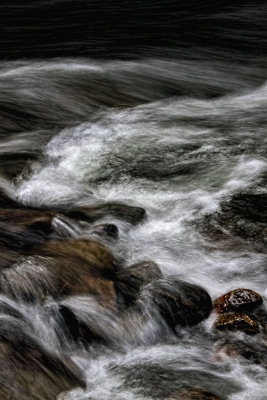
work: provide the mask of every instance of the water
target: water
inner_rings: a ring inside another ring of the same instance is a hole
[[[235,238],[217,240],[203,233],[206,215],[220,213],[222,202],[241,192],[266,193],[267,160],[266,117],[267,94],[266,63],[262,49],[266,36],[261,9],[248,2],[235,8],[227,3],[224,8],[217,10],[212,5],[205,11],[193,2],[185,7],[185,20],[180,28],[171,19],[166,37],[155,45],[150,41],[159,37],[158,33],[149,35],[144,27],[136,36],[136,49],[130,45],[138,26],[142,25],[151,4],[144,4],[143,14],[134,14],[135,27],[129,25],[129,14],[122,8],[122,12],[128,19],[116,29],[108,24],[100,34],[101,20],[96,19],[95,42],[91,37],[92,29],[84,24],[89,15],[90,2],[78,2],[84,7],[84,18],[77,8],[77,32],[66,16],[66,28],[61,20],[53,31],[59,35],[51,45],[52,27],[40,41],[44,43],[43,52],[36,45],[36,39],[24,28],[24,36],[15,38],[11,22],[6,21],[6,37],[1,39],[6,55],[0,65],[1,141],[0,145],[1,171],[0,187],[24,206],[55,210],[114,201],[146,209],[146,218],[139,224],[133,225],[111,215],[99,219],[96,223],[113,223],[119,228],[119,239],[105,242],[123,267],[145,260],[157,262],[165,278],[175,276],[183,280],[204,287],[213,299],[235,288],[241,287],[255,290],[267,301],[266,276],[266,251],[252,240],[245,243]],[[5,321],[15,314],[25,330],[53,355],[69,356],[85,375],[86,387],[61,393],[57,398],[63,400],[140,400],[165,399],[183,387],[202,387],[228,400],[264,400],[266,396],[266,362],[255,363],[240,357],[216,357],[216,344],[226,336],[216,334],[213,329],[214,315],[194,327],[171,330],[156,311],[145,318],[134,312],[125,313],[121,316],[99,304],[90,296],[68,296],[59,300],[49,297],[43,302],[28,303],[21,299],[0,295],[1,320]],[[93,326],[104,342],[86,346],[67,335],[59,308],[68,306],[80,320]],[[76,222],[63,216],[53,219],[54,228],[59,238],[87,238],[89,224]],[[14,259],[15,276],[25,276],[25,272],[39,267],[41,282],[44,260],[25,256]],[[29,2],[27,15],[11,4],[4,11],[13,10],[19,29],[27,23],[33,28],[36,2]],[[235,339],[266,352],[266,334],[250,336],[241,332],[233,335]],[[59,16],[59,7],[64,7],[65,12],[73,1],[41,1],[47,21],[52,10]],[[156,5],[152,29],[159,22],[159,32],[168,25]],[[195,14],[198,23],[196,35],[188,30]],[[64,30],[73,31],[73,42],[68,38],[63,46]],[[166,11],[166,20],[172,13],[171,5]],[[107,4],[115,14],[118,6]],[[177,17],[181,11],[181,4],[173,14]],[[103,15],[104,6],[98,7],[99,15]],[[13,291],[20,285],[13,281]],[[118,39],[125,33],[120,45]],[[239,30],[233,23],[238,20]]]

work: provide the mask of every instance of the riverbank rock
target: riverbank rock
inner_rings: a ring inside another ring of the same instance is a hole
[[[143,287],[136,303],[141,312],[153,312],[153,310],[157,310],[165,320],[169,326],[173,328],[177,325],[187,326],[191,326],[196,324],[208,317],[212,307],[211,299],[208,293],[201,287],[173,278],[169,278],[167,279],[159,279]]]
[[[15,400],[35,400],[39,399],[48,400],[54,400],[63,391],[69,390],[78,386],[85,387],[82,373],[76,365],[68,358],[53,354],[46,349],[32,336],[28,332],[28,328],[16,318],[0,316],[0,361],[1,365],[0,374],[0,398],[4,400],[10,399]]]
[[[36,300],[43,301],[49,296],[56,298],[69,295],[78,295],[87,294],[93,296],[99,300],[101,304],[110,307],[114,306],[116,302],[116,294],[114,286],[115,272],[117,266],[114,258],[111,252],[101,243],[87,239],[74,239],[76,240],[53,241],[46,242],[31,249],[29,257],[24,257],[10,268],[3,270],[0,275],[0,288],[1,292],[15,298],[22,298],[28,301],[32,301]]]
[[[174,394],[167,398],[166,400],[221,400],[223,399],[218,397],[214,394],[208,391],[198,388],[185,388],[187,389],[182,389],[181,391]]]
[[[219,330],[224,330],[235,331],[239,330],[249,334],[255,334],[259,333],[260,329],[258,321],[257,321],[246,314],[244,313],[226,313],[224,314],[220,314],[216,320],[214,324],[214,327]]]
[[[239,288],[240,289],[235,289],[231,291],[216,299],[213,304],[216,312],[221,313],[234,312],[251,311],[261,305],[263,301],[262,297],[256,292],[252,290]]]
[[[142,286],[151,282],[158,279],[163,278],[163,276],[157,264],[152,261],[143,261],[119,270],[116,274],[116,286],[127,304],[129,304],[136,300],[138,294]]]
[[[75,218],[88,221],[89,222],[93,222],[104,217],[112,216],[116,218],[120,219],[134,225],[140,223],[144,218],[146,213],[144,209],[140,207],[131,206],[123,204],[109,202],[111,203],[101,204],[96,206],[86,207],[81,207],[74,209],[69,210],[63,212],[72,218]]]

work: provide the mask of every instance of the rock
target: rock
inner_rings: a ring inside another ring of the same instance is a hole
[[[61,328],[68,332],[69,336],[75,341],[80,341],[84,344],[88,344],[95,342],[103,343],[107,344],[112,337],[113,340],[114,330],[116,326],[116,315],[111,311],[103,307],[91,297],[87,296],[82,297],[74,296],[69,296],[58,304],[58,311],[63,321]],[[118,332],[116,331],[115,336],[117,340]]]
[[[251,247],[261,251],[265,251],[267,240],[267,193],[259,193],[241,192],[221,202],[221,210],[215,213],[206,215],[204,220],[197,222],[202,232],[209,235],[212,240],[229,240],[234,243],[238,241]]]
[[[108,307],[114,306],[116,302],[116,295],[114,285],[115,271],[117,267],[112,253],[101,243],[87,239],[74,239],[76,240],[52,241],[46,242],[31,249],[30,253],[31,257],[24,258],[10,268],[3,270],[0,275],[0,288],[1,292],[15,298],[22,298],[28,301],[43,301],[49,296],[56,298],[68,295],[77,295],[86,294],[91,295],[98,299],[101,303]]]
[[[0,209],[0,244],[9,249],[15,249],[13,250],[23,249],[36,244],[47,238],[53,230],[52,225],[52,221],[55,215],[55,212],[23,209]]]
[[[112,224],[100,224],[102,225],[98,225],[94,226],[87,230],[87,233],[91,235],[94,235],[98,237],[107,238],[107,239],[110,238],[117,239],[118,237],[118,229],[116,225]]]
[[[173,328],[177,325],[187,326],[191,326],[196,324],[208,317],[212,307],[211,299],[208,293],[201,287],[185,282],[179,280],[175,278],[171,278],[167,279],[159,279],[143,287],[136,303],[142,313],[147,311],[152,312],[156,309],[166,321],[169,326]]]
[[[0,376],[0,399],[25,400],[35,400],[39,399],[48,400],[54,400],[62,391],[69,390],[78,386],[85,387],[82,373],[76,365],[68,358],[53,354],[41,345],[35,337],[30,335],[27,326],[16,318],[0,315],[0,361],[1,365]]]
[[[265,348],[258,343],[257,344],[253,343],[248,343],[244,341],[238,340],[224,340],[216,342],[214,346],[215,356],[215,361],[223,361],[227,359],[236,358],[243,358],[253,363],[258,364],[267,365],[266,346]]]
[[[72,218],[78,218],[76,219],[86,220],[89,222],[93,222],[104,217],[111,216],[122,220],[132,224],[136,224],[140,222],[144,219],[145,215],[145,211],[142,207],[137,207],[116,203],[108,203],[104,204],[90,207],[80,207],[76,209],[72,209],[68,211],[64,211],[64,213]]]
[[[251,311],[257,307],[262,304],[263,301],[261,296],[256,292],[252,290],[239,288],[231,291],[222,296],[218,298],[214,301],[214,307],[218,313],[236,312],[247,311]]]
[[[143,261],[119,270],[116,274],[116,286],[119,292],[121,293],[127,304],[131,303],[136,299],[140,289],[143,285],[147,284],[163,277],[163,276],[157,264],[151,261]]]
[[[255,334],[259,333],[259,323],[244,313],[226,313],[224,314],[220,314],[216,320],[214,324],[214,327],[219,330],[226,330],[235,331],[239,330],[249,334]]]
[[[0,188],[0,208],[16,208],[20,207],[17,201],[13,199],[5,192],[3,188]]]
[[[208,391],[198,388],[186,388],[181,390],[181,391],[174,394],[167,398],[166,400],[221,400],[223,399],[218,397],[214,394]]]

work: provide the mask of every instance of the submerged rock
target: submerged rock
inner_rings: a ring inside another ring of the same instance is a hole
[[[215,356],[215,361],[222,361],[233,358],[243,358],[253,363],[263,365],[267,365],[267,361],[266,346],[263,346],[259,343],[249,343],[244,341],[238,340],[224,340],[216,342],[214,346]]]
[[[143,261],[119,270],[116,274],[116,286],[123,297],[128,304],[133,302],[136,298],[142,286],[151,282],[158,279],[163,278],[163,276],[157,264],[152,261]]]
[[[159,279],[143,287],[138,298],[136,305],[140,308],[141,312],[153,312],[154,309],[157,310],[166,321],[169,326],[173,328],[177,325],[188,326],[194,325],[207,318],[212,308],[212,303],[209,294],[201,287],[173,278],[167,279]]]
[[[136,224],[140,222],[144,219],[146,213],[144,209],[140,207],[131,206],[118,203],[107,203],[95,206],[87,207],[81,207],[67,211],[64,211],[65,214],[73,218],[77,218],[82,220],[86,220],[90,222],[93,222],[103,217],[112,216],[132,224]]]
[[[63,391],[69,390],[78,386],[85,387],[82,373],[76,365],[68,358],[53,354],[42,346],[34,337],[29,334],[26,326],[16,318],[0,316],[0,361],[1,365],[0,376],[0,399],[25,400],[35,400],[40,399],[49,400],[53,400]]]
[[[174,394],[167,398],[166,400],[221,400],[223,399],[216,396],[216,395],[208,391],[198,388],[186,388],[181,390],[181,391]]]
[[[218,298],[214,301],[214,307],[218,313],[235,312],[246,311],[250,311],[261,305],[263,301],[261,296],[256,292],[252,290],[239,288],[231,291],[222,296]]]
[[[118,237],[118,229],[116,225],[112,224],[102,224],[100,225],[96,225],[87,230],[86,233],[91,234],[89,235],[94,235],[98,237],[106,238],[110,238],[117,239]]]
[[[36,300],[43,301],[48,295],[57,298],[68,295],[82,294],[86,294],[94,296],[103,304],[110,307],[114,305],[116,301],[116,296],[114,284],[115,271],[117,268],[113,255],[103,244],[89,239],[74,239],[76,240],[54,241],[50,241],[31,249],[31,256],[23,259],[19,262],[11,267],[2,271],[0,275],[0,288],[1,292],[16,298],[21,298],[32,301]]]
[[[260,330],[258,321],[255,320],[251,318],[251,317],[244,313],[226,313],[224,314],[220,314],[216,320],[214,324],[214,327],[219,330],[226,330],[235,331],[239,330],[249,334],[255,334],[259,333]]]
[[[214,240],[229,240],[233,241],[237,240],[248,243],[255,248],[261,251],[264,250],[267,242],[267,193],[259,193],[241,192],[232,196],[229,200],[225,200],[221,202],[221,209],[217,212],[206,216],[200,223],[200,229]]]

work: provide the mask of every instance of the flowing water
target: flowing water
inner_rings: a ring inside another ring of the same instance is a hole
[[[0,157],[3,161],[1,187],[25,206],[50,209],[88,205],[109,201],[143,207],[146,211],[146,219],[134,226],[113,216],[102,218],[99,222],[115,223],[119,230],[119,240],[107,243],[117,258],[126,266],[146,259],[156,261],[165,277],[174,276],[203,287],[213,299],[235,288],[242,287],[256,290],[266,302],[266,252],[254,246],[231,245],[213,240],[201,231],[206,215],[220,211],[221,202],[242,191],[253,193],[266,193],[267,160],[266,117],[267,96],[266,61],[258,48],[263,42],[256,25],[243,31],[246,18],[261,22],[262,12],[249,4],[242,7],[208,15],[209,27],[228,20],[229,26],[221,33],[228,47],[224,48],[220,40],[200,46],[201,39],[179,36],[171,50],[169,42],[150,47],[149,40],[144,37],[144,46],[126,56],[125,43],[106,59],[108,44],[97,50],[102,37],[96,41],[96,51],[81,57],[81,52],[56,51],[63,44],[56,42],[52,48],[44,47],[45,57],[35,56],[33,43],[26,45],[25,38],[17,39],[25,44],[1,62],[0,73],[1,140]],[[193,328],[177,328],[174,334],[157,314],[145,322],[137,315],[128,316],[124,322],[86,296],[66,298],[60,301],[48,299],[42,304],[30,304],[2,295],[1,301],[22,315],[32,334],[54,353],[69,355],[86,375],[86,389],[75,389],[58,396],[62,400],[142,400],[163,399],[183,386],[202,387],[228,400],[265,400],[267,391],[265,365],[238,358],[216,359],[214,349],[216,340],[213,328],[214,315]],[[65,335],[58,311],[59,303],[68,305],[84,321],[92,321],[109,341],[109,345],[95,345],[85,348]],[[58,218],[54,222],[55,228],[62,237],[87,237],[79,224]],[[25,157],[32,161],[14,181],[5,174],[5,159],[13,155],[15,161]],[[236,337],[249,345],[263,345],[266,338],[237,333]],[[17,261],[17,268],[30,268],[31,259]],[[51,7],[74,2],[47,1],[42,3]],[[234,30],[230,22],[240,19],[240,30]],[[78,35],[74,32],[73,46],[77,48]],[[33,55],[27,55],[31,44]],[[201,8],[199,19],[206,13]],[[246,39],[245,45],[237,34]],[[231,37],[235,47],[230,49]]]

